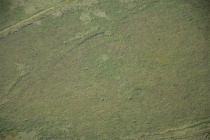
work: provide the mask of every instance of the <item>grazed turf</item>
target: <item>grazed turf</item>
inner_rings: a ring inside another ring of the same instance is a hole
[[[12,9],[5,11],[9,6],[7,1],[0,1],[5,4],[0,11],[0,29],[9,31],[0,40],[0,126],[0,139],[11,140],[142,140],[155,140],[164,139],[173,140],[177,139],[190,140],[210,140],[210,61],[210,29],[210,21],[209,2],[205,0],[114,0],[103,0],[43,1],[27,1],[21,0],[23,5],[18,9],[25,12],[16,12]],[[55,7],[50,14],[44,15],[38,13],[51,7]],[[37,6],[38,10],[27,14],[25,9],[30,7]],[[9,13],[12,15],[6,20],[1,18]],[[12,30],[18,27],[17,32]],[[36,18],[32,17],[37,14]],[[12,5],[12,1],[8,2]]]

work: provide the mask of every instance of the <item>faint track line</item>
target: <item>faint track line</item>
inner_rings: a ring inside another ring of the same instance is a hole
[[[52,13],[55,9],[55,7],[51,7],[49,8],[44,10],[30,17],[15,24],[0,31],[0,38],[2,38],[8,35],[18,31],[24,27],[31,24],[36,21],[41,19],[51,14],[52,14]]]
[[[0,96],[0,97],[2,100],[0,102],[0,107],[4,105],[5,104],[10,101],[8,97],[8,95],[9,97],[11,92],[12,94],[13,90],[15,90],[18,85],[29,75],[30,75],[30,72],[28,72],[24,74],[17,77],[17,78],[12,84],[9,88],[7,92],[7,94],[4,94]]]
[[[78,44],[79,46],[83,44],[89,40],[90,40],[100,35],[102,35],[106,32],[98,32],[92,35],[88,36],[85,38]]]
[[[18,31],[24,27],[28,26],[28,25],[32,24],[36,21],[46,17],[50,15],[51,15],[58,10],[61,10],[59,11],[63,12],[67,11],[72,8],[73,5],[68,4],[64,3],[63,4],[59,4],[43,10],[35,14],[30,17],[18,22],[17,23],[6,28],[0,31],[0,39],[9,35],[13,33]]]
[[[138,139],[139,140],[167,140],[171,139],[175,140],[182,139],[182,140],[187,138],[200,137],[204,138],[204,140],[206,140],[209,138],[210,130],[210,116],[207,116],[199,121],[192,123],[181,125],[183,126],[174,127],[160,131],[152,132],[140,132],[126,137],[122,137],[122,140]]]
[[[207,117],[207,118],[194,123],[184,125],[180,127],[172,128],[161,131],[160,132],[150,133],[143,134],[142,136],[146,136],[145,137],[157,140],[169,139],[171,138],[182,139],[187,137],[191,137],[195,135],[197,135],[208,134],[210,131],[210,117]]]
[[[28,76],[30,73],[31,72],[27,72],[26,74],[19,76],[11,86],[8,91],[8,94],[10,94],[17,86],[20,82],[24,80],[24,78]]]

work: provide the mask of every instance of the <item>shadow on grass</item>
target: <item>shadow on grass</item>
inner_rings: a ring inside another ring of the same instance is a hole
[[[0,0],[0,25],[3,25],[5,23],[6,23],[9,18],[10,13],[9,15],[10,12],[11,0]],[[2,27],[0,26],[0,30]]]
[[[9,10],[10,4],[11,6],[11,1],[9,0],[0,0],[0,15],[3,16],[1,15],[6,15],[6,14]]]

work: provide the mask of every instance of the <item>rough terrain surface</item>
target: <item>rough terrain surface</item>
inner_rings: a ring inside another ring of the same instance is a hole
[[[209,0],[0,0],[0,140],[7,140],[210,140],[210,4]]]

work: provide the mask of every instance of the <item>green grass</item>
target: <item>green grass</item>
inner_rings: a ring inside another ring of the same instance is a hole
[[[167,0],[162,1],[158,0],[118,0],[114,1],[110,0],[89,0],[85,1],[73,1],[69,3],[65,1],[44,2],[38,1],[27,1],[22,7],[26,8],[37,6],[41,9],[62,5],[53,14],[22,28],[17,32],[0,39],[0,139],[11,140],[75,140],[79,139],[90,140],[123,140],[144,139],[149,140],[164,139],[205,140],[209,139],[210,91],[209,87],[210,77],[210,57],[209,53],[210,41],[209,25],[210,15],[207,1],[201,0],[184,1],[180,0],[171,1]],[[6,22],[0,24],[0,30],[12,23],[30,17],[33,13],[27,15],[20,12]]]

